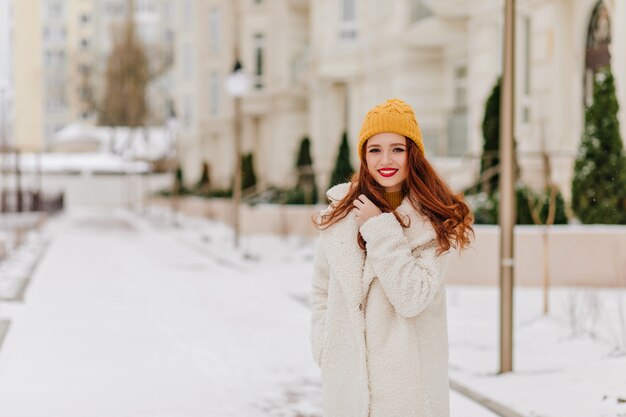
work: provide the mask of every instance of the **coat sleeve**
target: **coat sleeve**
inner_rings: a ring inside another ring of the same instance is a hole
[[[361,226],[360,231],[366,243],[367,255],[370,259],[374,270],[389,300],[394,307],[397,313],[406,318],[414,317],[418,315],[426,308],[436,295],[441,285],[441,270],[444,264],[445,254],[439,256],[435,255],[438,248],[436,238],[424,244],[420,253],[415,256],[400,224],[392,213],[384,213],[369,219]]]
[[[313,357],[317,365],[321,367],[321,361],[326,315],[328,292],[329,270],[328,264],[320,238],[315,254],[314,261],[312,285],[312,290],[310,294],[311,316],[311,320],[310,339]]]

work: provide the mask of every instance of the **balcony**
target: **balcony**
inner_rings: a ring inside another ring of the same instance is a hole
[[[410,25],[406,34],[405,40],[409,45],[422,48],[433,48],[442,47],[451,43],[462,41],[466,34],[466,28],[465,21],[461,19],[450,19],[442,18],[437,15],[432,15],[417,21]]]

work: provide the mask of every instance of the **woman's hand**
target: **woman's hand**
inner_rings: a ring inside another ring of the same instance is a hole
[[[359,228],[369,219],[383,213],[380,209],[363,194],[362,194],[352,202],[355,207],[355,215],[357,224]]]

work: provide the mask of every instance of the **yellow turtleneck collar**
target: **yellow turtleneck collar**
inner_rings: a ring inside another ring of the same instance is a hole
[[[394,210],[400,205],[404,197],[404,193],[401,191],[397,191],[399,192],[385,192],[384,197],[387,202],[391,205]]]

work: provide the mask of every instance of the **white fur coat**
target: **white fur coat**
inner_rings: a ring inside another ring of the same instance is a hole
[[[310,299],[312,308],[311,341],[313,356],[322,371],[324,411],[324,417],[449,417],[448,352],[446,302],[443,275],[447,261],[447,253],[436,257],[437,244],[435,232],[427,219],[416,212],[406,197],[396,211],[411,218],[410,228],[404,229],[390,212],[369,219],[359,230],[366,241],[367,259],[357,243],[358,226],[352,211],[342,220],[321,232],[314,262],[314,274]],[[326,193],[332,203],[341,200],[349,190],[349,182],[332,188]]]

